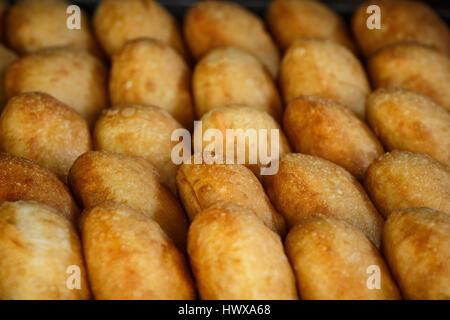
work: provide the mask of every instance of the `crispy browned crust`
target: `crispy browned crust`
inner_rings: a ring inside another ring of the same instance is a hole
[[[280,70],[280,84],[282,93],[285,103],[288,103],[299,96],[306,95],[317,96],[334,100],[351,109],[359,118],[364,119],[364,107],[366,98],[370,91],[369,83],[363,67],[354,54],[345,47],[332,41],[320,39],[310,39],[306,38],[296,40],[287,51],[282,60]]]
[[[0,207],[0,300],[75,300],[88,299],[90,295],[80,242],[74,226],[54,209],[33,201],[20,201],[16,202],[5,202]],[[79,276],[79,289],[70,289],[69,284],[75,284],[70,281],[70,276],[75,277]],[[78,267],[77,271],[68,267]]]
[[[233,47],[223,47],[209,51],[197,64],[194,71],[192,83],[193,94],[195,101],[196,115],[199,117],[216,107],[232,104],[241,104],[260,109],[266,111],[279,121],[283,111],[280,97],[274,82],[269,73],[257,59],[243,50]]]
[[[191,53],[195,59],[199,59],[210,50],[218,47],[231,46],[240,48],[252,54],[262,62],[275,79],[278,73],[280,56],[277,48],[270,35],[265,28],[263,21],[258,17],[240,5],[236,3],[224,1],[201,1],[194,4],[187,12],[185,17],[183,30],[185,39]]]
[[[188,266],[185,258],[155,221],[125,205],[110,202],[106,202],[84,211],[80,222],[83,246],[92,292],[96,299],[107,300],[158,300],[162,299],[177,300],[195,299],[195,290]]]
[[[215,300],[256,299],[269,300],[273,299],[284,300],[297,299],[294,275],[284,251],[280,237],[264,225],[251,210],[237,205],[225,202],[219,202],[197,215],[191,225],[188,236],[188,253],[199,293],[201,298]]]
[[[447,54],[450,54],[450,33],[448,27],[430,7],[423,2],[415,1],[370,0],[363,3],[359,6],[353,16],[352,23],[353,32],[361,50],[366,57],[370,56],[380,49],[387,46],[398,42],[407,41],[413,41],[431,46]],[[368,5],[376,5],[380,8],[381,20],[380,18],[381,29],[367,29],[367,20],[370,15],[366,12]]]
[[[66,27],[66,22],[69,16],[66,11],[70,4],[66,1],[56,0],[22,0],[15,3],[10,9],[6,17],[6,39],[10,47],[20,54],[24,54],[51,47],[66,46],[87,50],[101,58],[102,53],[91,31],[88,18],[84,11],[81,11],[80,30],[72,30]]]
[[[318,1],[288,0],[275,0],[270,2],[266,15],[266,20],[271,32],[278,44],[281,50],[284,51],[297,39],[305,37],[311,37],[332,40],[337,42],[345,46],[350,50],[354,52],[356,48],[351,39],[348,31],[342,18],[323,4]]]
[[[186,58],[189,58],[183,42],[179,28],[173,16],[161,5],[157,2],[152,0],[103,0],[98,5],[93,17],[93,24],[96,35],[107,54],[111,57],[121,49],[126,42],[140,38],[145,37],[156,39],[163,42],[172,47]]]
[[[173,147],[179,143],[176,141],[171,141],[171,136],[174,130],[182,128],[182,125],[177,121],[165,110],[154,106],[133,104],[120,105],[104,110],[96,123],[93,133],[94,142],[96,150],[106,150],[131,155],[145,157],[157,170],[163,183],[176,195],[176,186],[175,179],[178,166],[174,164],[171,158],[171,154]]]
[[[160,224],[162,228],[172,239],[181,250],[185,248],[188,225],[186,217],[176,198],[166,188],[161,185],[155,168],[146,159],[105,151],[93,151],[80,156],[75,162],[69,173],[69,184],[80,203],[86,208],[95,206],[105,201],[111,201],[125,204],[151,218]]]
[[[158,106],[166,110],[185,127],[193,128],[194,113],[190,88],[191,72],[189,67],[183,59],[175,50],[161,42],[150,38],[141,38],[127,43],[113,58],[109,83],[110,98],[112,105],[131,103],[140,103]]]
[[[450,300],[450,216],[445,213],[423,207],[418,207],[400,210],[393,213],[387,219],[383,233],[383,249],[390,267],[398,283],[404,297],[408,299]]]
[[[82,115],[87,121],[92,126],[102,109],[108,106],[107,85],[108,72],[106,66],[99,60],[84,50],[61,47],[41,50],[15,60],[9,67],[5,77],[5,91],[8,99],[23,92],[43,92],[51,95],[55,98],[66,104]]]
[[[367,64],[369,74],[374,88],[389,87],[395,87],[413,90],[423,94],[429,97],[442,106],[450,110],[450,59],[447,55],[426,46],[414,43],[400,43],[383,48],[371,57]]]
[[[201,211],[222,200],[237,204],[250,209],[263,221],[265,225],[282,236],[284,236],[286,229],[284,218],[274,209],[263,188],[260,182],[250,170],[243,165],[235,164],[193,164],[183,164],[179,169],[177,175],[177,184],[180,197],[191,221]]]
[[[346,221],[362,230],[365,235],[379,248],[383,222],[383,218],[380,216],[362,187],[354,177],[344,169],[328,161],[318,157],[293,153],[282,156],[279,165],[279,170],[277,174],[263,176],[263,183],[273,204],[285,218],[289,227],[293,226],[303,218],[316,214],[330,215]]]
[[[229,105],[221,107],[217,107],[203,115],[201,119],[204,134],[208,129],[216,129],[220,131],[224,139],[222,155],[227,156],[226,147],[227,144],[235,146],[237,140],[226,139],[226,130],[231,129],[235,130],[242,129],[244,134],[249,129],[256,130],[257,137],[260,129],[267,130],[267,155],[273,158],[275,158],[291,151],[288,141],[282,129],[276,120],[266,112],[258,109],[242,105]],[[259,156],[260,151],[258,138],[258,157],[256,165],[249,163],[249,153],[250,149],[247,138],[245,152],[246,156],[245,161],[245,165],[250,168],[258,178],[260,174],[261,160]],[[279,155],[271,155],[271,130],[278,130],[279,136]],[[212,142],[203,141],[203,148],[205,148]],[[234,154],[235,158],[235,163],[237,163],[237,154],[236,150]]]
[[[338,164],[354,175],[357,179],[361,180],[370,164],[383,153],[383,148],[366,124],[358,118],[347,108],[331,100],[312,96],[301,96],[289,103],[284,114],[283,126],[290,143],[296,152],[318,156]]]
[[[92,149],[92,142],[87,122],[75,111],[46,93],[24,93],[10,99],[2,112],[0,120],[0,150],[32,160],[56,174],[62,181],[66,182],[69,169],[78,156]]]
[[[392,212],[401,209],[412,207],[427,207],[450,214],[450,168],[427,155],[403,151],[394,150],[393,152],[387,153],[374,162],[369,168],[365,180],[365,187],[368,193],[380,212],[384,217],[388,217]]]
[[[68,188],[52,173],[29,160],[4,153],[0,153],[0,204],[4,202],[12,202],[22,200],[26,201],[33,200],[44,204],[57,210],[63,216],[71,221],[75,221],[79,214],[79,210]]]
[[[301,220],[289,233],[285,242],[285,248],[295,272],[300,295],[302,299],[311,300],[377,300],[400,299],[400,295],[395,283],[390,276],[390,272],[377,249],[365,236],[359,229],[343,221],[330,216],[317,215]],[[380,284],[380,289],[369,288],[370,266],[375,266],[379,268]]]
[[[416,92],[403,89],[387,88],[377,90],[370,95],[367,101],[366,114],[368,122],[387,149],[392,150],[396,149],[428,154],[446,165],[450,165],[450,112],[444,108],[435,103],[429,98]]]

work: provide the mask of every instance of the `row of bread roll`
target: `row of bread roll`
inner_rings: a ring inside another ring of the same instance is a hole
[[[98,6],[93,18],[93,32],[91,28],[89,20],[85,12],[81,10],[80,29],[70,29],[65,25],[69,16],[67,10],[71,2],[63,0],[44,0],[40,1],[28,0],[22,0],[14,4],[5,15],[6,39],[8,45],[20,54],[34,52],[45,48],[67,46],[87,50],[99,57],[103,56],[95,38],[97,37],[103,49],[111,58],[127,41],[143,37],[149,37],[157,39],[171,46],[186,56],[183,42],[175,20],[166,9],[155,1],[149,0],[145,1],[135,0],[104,0]],[[1,7],[5,7],[4,0]]]
[[[291,231],[286,240],[286,251],[293,268],[289,265],[280,237],[268,228],[249,209],[225,202],[219,202],[200,213],[193,221],[188,238],[188,252],[200,297],[206,299],[297,299],[294,273],[302,299],[398,299],[400,295],[380,254],[360,230],[345,222],[331,217],[316,215],[300,221]],[[194,287],[183,255],[175,248],[156,222],[140,213],[124,205],[106,202],[85,211],[81,219],[80,228],[89,280],[93,295],[99,299],[191,299],[195,297]],[[34,202],[18,202],[0,205],[0,258],[0,295],[2,299],[86,299],[90,296],[78,237],[74,227],[54,209]],[[448,283],[449,234],[450,220],[448,215],[426,208],[413,208],[394,213],[388,219],[383,235],[383,247],[389,264],[405,298],[416,299],[448,299],[450,293]],[[80,290],[70,290],[67,284],[67,267],[80,267]],[[375,290],[370,288],[367,269],[378,267],[379,287]],[[46,269],[36,267],[37,262]],[[414,239],[408,236],[412,230]]]
[[[199,294],[201,299],[296,299],[295,279],[299,296],[303,299],[401,299],[401,294],[407,299],[448,299],[450,295],[448,262],[450,238],[449,233],[450,219],[447,214],[427,208],[411,208],[393,213],[388,219],[383,234],[383,248],[390,270],[377,248],[366,237],[362,231],[349,223],[328,215],[317,214],[301,220],[290,231],[285,242],[285,250],[291,264],[291,269],[284,254],[280,237],[264,225],[250,209],[231,203],[221,201],[200,212],[193,220],[188,236],[188,253]]]
[[[145,189],[144,182],[137,180],[137,175],[154,169],[143,159],[104,152],[93,152],[81,157],[74,167],[73,189],[87,210],[83,213],[81,229],[89,277],[94,297],[106,299],[119,299],[192,298],[194,293],[189,274],[180,255],[173,246],[170,262],[163,258],[160,263],[170,263],[162,269],[161,264],[141,261],[142,252],[160,257],[161,247],[170,246],[170,241],[154,221],[159,218],[150,210],[143,212],[152,205],[139,203],[135,198],[137,191],[124,176],[133,178],[136,186]],[[238,189],[240,181],[252,174],[242,165],[182,165],[179,183],[180,189],[191,187],[196,192],[198,209],[193,209],[194,219],[188,235],[188,253],[201,297],[214,299],[263,298],[296,298],[294,277],[282,249],[280,237],[270,229],[267,220],[270,214],[276,217],[255,177],[254,189],[245,193]],[[300,218],[286,240],[287,253],[296,274],[300,296],[305,299],[394,299],[400,296],[375,248],[364,235],[365,231],[357,221],[359,215],[370,217],[370,205],[359,212],[352,210],[353,217],[344,216],[333,201],[333,194],[327,194],[318,198],[311,197],[304,202],[326,216],[317,217],[312,212],[304,219]],[[429,282],[409,281],[405,268],[419,260],[414,254],[415,244],[406,243],[397,233],[404,228],[395,225],[383,234],[384,250],[389,250],[388,261],[405,297],[414,298],[439,298],[448,295],[445,269],[428,276]],[[417,274],[425,274],[431,268],[436,268],[447,258],[448,220],[443,212],[437,219],[432,214],[428,223],[435,232],[426,227],[416,230],[417,238],[428,233],[433,235],[427,243],[420,242],[424,258]],[[345,170],[331,171],[326,161],[316,158],[321,164],[320,172],[329,174],[316,179],[325,187],[337,181],[340,188],[348,187],[342,199],[350,206],[354,203],[356,207],[363,205],[359,197],[366,198],[356,184],[342,183]],[[62,287],[60,295],[53,296],[45,292],[31,293],[12,290],[7,276],[3,283],[7,297],[36,297],[67,298]],[[289,170],[307,188],[314,192],[312,183],[298,174],[300,164],[308,162],[310,155],[297,158],[296,167],[286,168],[285,161],[290,155],[282,158],[280,169]],[[367,268],[374,265],[380,267],[382,290],[370,290],[367,286]],[[224,182],[214,181],[209,177],[222,171],[238,173],[235,178]],[[132,272],[135,281],[129,281],[130,271],[129,264],[123,262],[124,254],[138,265]],[[170,197],[164,197],[164,192],[147,201],[164,201],[166,205],[170,204]],[[8,270],[15,267],[15,260],[4,259],[2,267]],[[6,160],[25,166],[27,161],[7,155]],[[101,202],[110,199],[136,207],[140,213],[124,205]],[[161,281],[155,281],[145,272],[162,273]],[[36,257],[43,259],[53,267],[54,261],[36,251]],[[33,205],[16,203],[15,205],[28,212]],[[152,172],[143,178],[146,182],[157,179]],[[179,192],[187,200],[192,199],[192,192]],[[163,274],[179,276],[174,283]],[[148,237],[154,240],[155,246],[147,246]],[[412,184],[410,176],[405,176],[405,184]],[[28,281],[18,276],[25,283],[20,289],[27,288]],[[441,255],[434,254],[435,246],[440,249]],[[411,249],[406,253],[401,249],[406,245]],[[220,200],[231,201],[237,204],[225,204]],[[113,281],[106,275],[116,273]],[[38,280],[45,282],[54,280],[45,278]],[[265,206],[267,212],[266,216],[261,215]],[[267,281],[267,274],[276,281]],[[404,167],[399,172],[412,170]],[[422,168],[425,174],[431,168]],[[5,242],[10,243],[8,232]],[[34,190],[31,186],[23,191]],[[98,256],[105,257],[100,262]],[[32,270],[42,277],[42,273]]]
[[[187,222],[183,211],[173,196],[159,182],[154,168],[145,159],[107,152],[91,152],[83,155],[75,163],[71,171],[70,184],[81,205],[85,208],[81,217],[69,190],[55,175],[29,160],[6,154],[0,154],[0,230],[0,299],[86,299],[90,297],[87,277],[95,299],[195,299],[195,291],[184,255],[187,229]],[[71,273],[74,269],[80,280],[78,289],[71,288]],[[83,254],[75,226],[78,220],[83,244]],[[84,267],[83,255],[86,263],[87,274]]]
[[[195,299],[195,291],[185,258],[155,221],[125,205],[106,202],[84,211],[80,223],[82,247],[75,227],[56,210],[34,201],[5,202],[0,208],[0,298],[17,300],[30,299],[65,299],[89,299],[91,287],[94,298],[100,299]],[[71,274],[79,279],[71,279]]]

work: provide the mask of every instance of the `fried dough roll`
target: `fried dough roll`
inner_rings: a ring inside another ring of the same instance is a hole
[[[263,21],[257,16],[240,5],[236,3],[224,1],[202,1],[194,4],[188,11],[185,17],[183,30],[185,39],[190,51],[194,58],[198,60],[209,51],[215,48],[229,46],[240,48],[248,52],[253,55],[262,62],[269,71],[273,77],[277,77],[280,59],[278,50],[270,35],[265,28]]]
[[[63,216],[71,221],[75,222],[79,214],[79,210],[69,190],[54,174],[30,160],[4,153],[0,153],[0,205],[5,202],[12,202],[22,200],[27,201],[32,200],[39,202],[55,209]]]
[[[317,215],[301,220],[289,233],[285,242],[286,250],[294,269],[301,298],[308,300],[383,300],[400,299],[400,295],[395,283],[390,276],[390,272],[377,249],[359,229],[343,221],[330,216]],[[371,274],[376,272],[371,280]],[[374,278],[379,276],[379,282]]]
[[[101,52],[92,33],[89,23],[89,19],[83,10],[80,11],[79,28],[71,29],[68,26],[68,22],[75,22],[68,18],[76,12],[72,10],[70,15],[67,10],[71,3],[61,0],[22,0],[16,2],[10,9],[6,16],[6,38],[8,46],[20,54],[24,54],[37,51],[45,48],[66,46],[90,51],[93,55],[101,56]]]
[[[281,50],[284,51],[299,38],[310,37],[332,40],[343,45],[352,51],[355,51],[355,47],[351,40],[349,33],[342,18],[319,1],[303,0],[275,0],[270,3],[266,13],[266,20],[270,30]]]
[[[376,137],[365,123],[358,118],[347,108],[331,100],[312,96],[300,96],[289,103],[286,108],[283,121],[285,132],[295,152],[313,155],[324,158],[341,166],[354,175],[357,179],[361,180],[370,164],[383,153],[383,148]]]
[[[234,203],[253,210],[257,217],[261,219],[265,225],[282,236],[285,234],[285,225],[284,218],[274,209],[261,184],[251,170],[240,164],[195,164],[193,157],[190,164],[184,164],[180,166],[177,175],[177,183],[179,194],[190,220],[193,220],[198,213],[212,205],[222,200]]]
[[[450,54],[450,33],[448,27],[430,7],[423,2],[415,1],[371,0],[360,4],[353,17],[352,22],[352,28],[356,39],[364,55],[368,57],[384,47],[400,42],[408,41],[412,41],[433,47],[447,54]],[[367,25],[368,18],[375,12],[367,13],[367,8],[372,5],[377,5],[380,9],[380,29],[369,29]]]
[[[123,104],[105,110],[96,123],[93,134],[95,148],[99,150],[106,150],[131,155],[144,157],[156,168],[164,184],[176,195],[176,186],[175,179],[178,166],[172,161],[171,156],[172,149],[179,142],[171,141],[171,135],[176,130],[182,128],[182,125],[177,121],[165,110],[154,106],[133,104]]]
[[[80,225],[84,252],[93,294],[96,299],[107,300],[162,300],[166,299],[175,300],[186,300],[195,298],[195,291],[192,279],[185,258],[155,221],[125,205],[110,202],[106,202],[86,210],[83,213]]]
[[[228,202],[219,202],[198,214],[190,226],[188,237],[188,252],[193,272],[199,292],[201,298],[209,300],[251,300],[255,299],[268,300],[275,299],[286,300],[297,299],[294,275],[284,251],[280,237],[264,225],[260,219],[250,210]]]
[[[391,88],[393,89],[378,89],[370,95],[367,101],[367,120],[374,131],[388,150],[405,150],[420,153],[426,153],[436,159],[447,165],[450,165],[450,111],[434,103],[431,99],[416,92],[408,90]]]
[[[231,47],[226,47],[210,50],[198,63],[195,68],[193,75],[193,94],[195,102],[196,113],[198,118],[215,107],[232,104],[241,104],[260,109],[265,111],[278,120],[280,119],[283,111],[281,101],[277,89],[271,76],[259,61],[251,55],[240,49]]]
[[[175,50],[159,41],[148,39],[138,39],[126,44],[113,58],[109,86],[110,96],[112,105],[131,103],[138,103],[154,105],[166,110],[185,127],[192,128],[194,117],[190,87],[191,72],[185,61]]]
[[[33,201],[19,201],[17,202],[5,202],[0,207],[0,299],[5,300],[77,300],[88,299],[90,295],[80,242],[74,226],[58,212],[54,209]]]
[[[88,123],[76,112],[69,107],[47,94],[41,93],[24,93],[10,99],[2,112],[0,120],[0,150],[30,159],[53,172],[64,182],[66,182],[68,173],[74,161],[82,154],[93,149]]]
[[[401,209],[412,207],[427,207],[450,214],[450,168],[427,155],[403,151],[394,150],[393,152],[387,153],[374,162],[368,169],[365,180],[365,188],[376,206],[380,212],[384,217],[388,217],[392,212]]]
[[[423,94],[429,97],[442,106],[450,111],[450,58],[446,55],[440,52],[425,46],[413,43],[400,43],[382,49],[369,60],[367,65],[369,74],[373,85],[375,89],[385,87],[395,87],[413,90]]]
[[[219,155],[219,159],[223,158],[224,163],[228,157],[235,163],[244,164],[251,169],[256,176],[263,174],[263,167],[269,170],[264,174],[269,174],[276,171],[276,166],[272,165],[266,165],[265,162],[276,159],[280,156],[291,151],[289,144],[280,126],[275,119],[271,117],[268,113],[254,108],[241,105],[226,105],[228,106],[218,107],[205,114],[201,119],[201,126],[195,128],[193,137],[195,150],[196,140],[196,134],[203,132],[203,152],[209,152],[210,147],[214,149],[215,154]],[[221,143],[209,138],[207,133],[209,129],[218,130],[221,134],[223,138],[223,142]],[[227,130],[233,130],[228,132],[228,139],[227,136]]]
[[[85,118],[89,125],[93,124],[103,108],[108,107],[107,84],[107,67],[93,56],[82,50],[67,48],[51,48],[27,55],[16,60],[9,67],[5,77],[5,89],[7,98],[26,92],[43,92],[51,95],[75,110]]]
[[[290,46],[282,60],[280,70],[280,85],[285,103],[288,103],[299,96],[304,95],[311,95],[331,99],[346,106],[356,114],[360,118],[364,119],[365,99],[370,92],[370,88],[366,74],[359,60],[355,57],[353,53],[343,46],[332,41],[317,39],[300,39]]]
[[[94,13],[93,20],[93,24],[96,35],[103,48],[110,57],[116,53],[129,41],[145,37],[154,38],[172,47],[185,57],[188,57],[185,49],[178,26],[173,16],[161,5],[157,2],[152,0],[103,0],[99,4]]]
[[[450,300],[450,218],[448,214],[427,208],[420,207],[399,210],[391,214],[387,219],[383,233],[383,247],[386,258],[403,294],[406,299],[415,299]]]
[[[380,216],[364,190],[354,177],[344,169],[328,161],[318,157],[292,153],[281,156],[278,173],[274,175],[267,175],[263,177],[263,183],[272,202],[279,212],[284,216],[289,227],[292,227],[302,219],[317,214],[330,215],[348,222],[363,231],[366,236],[379,248],[383,222],[383,218]]]
[[[72,190],[81,204],[87,209],[106,201],[111,201],[125,204],[151,218],[155,220],[180,249],[185,248],[188,225],[184,212],[171,192],[161,185],[155,168],[146,159],[105,151],[93,151],[80,156],[75,162],[69,174],[69,183]]]

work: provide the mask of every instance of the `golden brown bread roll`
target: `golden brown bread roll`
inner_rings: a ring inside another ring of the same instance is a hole
[[[385,256],[403,294],[406,299],[417,299],[450,300],[450,216],[442,212],[423,207],[398,210],[391,214],[387,219],[383,233],[383,247]]]
[[[179,300],[195,299],[195,290],[185,258],[155,221],[139,212],[125,205],[110,202],[106,202],[84,211],[81,220],[80,226],[86,263],[89,271],[89,279],[94,297],[103,300],[157,300],[164,299]]]
[[[383,153],[383,148],[366,124],[355,116],[349,109],[331,100],[312,96],[300,96],[289,103],[284,114],[284,129],[295,152],[313,155],[324,158],[341,166],[351,173],[358,179],[362,179],[369,165]]]
[[[83,10],[80,11],[80,29],[69,29],[66,22],[71,15],[66,12],[71,3],[61,0],[22,0],[16,2],[11,8],[6,17],[6,36],[8,45],[20,54],[30,53],[44,48],[68,46],[87,50],[96,55],[101,57],[101,52],[92,34],[89,23],[89,19]]]
[[[314,156],[292,153],[281,156],[278,173],[274,175],[267,175],[263,177],[263,183],[272,202],[279,212],[284,216],[289,227],[292,227],[303,218],[316,214],[330,215],[348,222],[363,231],[366,236],[379,248],[383,219],[378,213],[364,190],[354,177],[344,169],[326,160]]]
[[[69,190],[54,174],[38,165],[32,161],[24,158],[18,157],[4,153],[0,153],[0,205],[4,202],[12,202],[22,200],[26,201],[33,200],[44,204],[57,210],[61,215],[74,222],[78,218],[79,210]]]
[[[181,207],[174,196],[160,184],[156,170],[146,159],[105,151],[93,151],[80,156],[75,162],[70,172],[69,181],[72,190],[81,204],[87,209],[106,201],[111,201],[125,204],[151,218],[160,224],[162,228],[181,250],[185,248],[188,225],[186,217]]]
[[[48,94],[28,92],[11,98],[1,114],[0,123],[0,150],[32,160],[56,174],[62,181],[66,182],[68,173],[74,161],[82,154],[92,149],[92,143],[88,125],[84,119],[76,112]]]
[[[270,3],[266,13],[266,21],[272,33],[280,48],[284,51],[297,39],[307,37],[311,37],[332,40],[346,46],[350,51],[355,51],[355,47],[350,38],[349,33],[342,18],[319,1],[305,0],[275,0]]]
[[[74,226],[54,209],[33,201],[20,201],[16,202],[7,202],[0,206],[0,299],[5,300],[75,300],[88,299],[90,295],[80,242]]]
[[[113,57],[109,86],[110,96],[112,105],[131,103],[140,103],[158,106],[166,110],[185,127],[189,128],[193,126],[194,115],[190,90],[190,81],[191,73],[189,67],[180,55],[170,47],[158,41],[150,39],[138,39],[128,43]]]
[[[413,90],[423,94],[429,97],[442,106],[450,110],[450,58],[444,54],[425,46],[413,43],[401,43],[395,45],[389,46],[381,50],[368,61],[368,71],[374,88],[389,87],[395,87]]]
[[[179,142],[171,142],[171,136],[173,131],[182,127],[180,123],[173,118],[168,112],[160,108],[148,105],[124,104],[105,110],[96,123],[93,134],[95,148],[99,150],[106,150],[131,155],[145,157],[157,170],[163,183],[176,195],[176,187],[175,178],[178,167],[171,159],[171,154],[173,147]]]
[[[424,206],[450,214],[450,168],[427,155],[403,151],[394,150],[393,152],[387,153],[374,162],[368,169],[365,180],[365,188],[376,206],[380,212],[384,217],[388,217],[393,211],[411,207],[419,207]]]
[[[4,106],[6,102],[6,96],[5,91],[4,80],[8,66],[16,59],[18,58],[17,54],[4,46],[0,44],[0,111]],[[1,7],[0,6],[0,11],[1,11]],[[1,21],[0,24],[1,26]],[[1,35],[1,30],[0,33]]]
[[[375,247],[359,229],[343,221],[330,216],[317,215],[301,220],[289,233],[285,242],[286,251],[295,272],[300,295],[302,299],[311,300],[381,300],[400,299],[400,294],[381,255]],[[378,282],[375,277],[379,277]]]
[[[205,113],[211,110],[215,107],[232,104],[241,104],[260,109],[266,111],[276,119],[280,119],[283,111],[279,94],[271,76],[259,61],[251,55],[241,49],[230,47],[224,47],[211,50],[199,61],[194,70],[192,83],[197,117],[201,117]]]
[[[445,164],[450,165],[450,111],[434,103],[431,99],[416,92],[404,89],[388,88],[386,89],[379,89],[372,93],[369,97],[366,104],[367,120],[374,131],[384,145],[389,150],[405,150],[420,153],[426,153]]]
[[[235,164],[194,164],[193,158],[190,164],[184,164],[180,166],[177,175],[177,183],[179,194],[190,220],[193,220],[198,213],[221,200],[234,203],[253,210],[257,217],[261,219],[265,225],[282,236],[285,234],[285,222],[283,217],[275,211],[260,182],[250,170],[243,165]]]
[[[266,29],[262,20],[239,4],[226,1],[202,1],[194,4],[187,12],[185,17],[183,29],[185,40],[194,58],[198,60],[210,50],[215,48],[227,46],[238,47],[248,52],[253,55],[261,61],[269,71],[273,77],[277,77],[279,65],[279,53],[277,48]]]
[[[367,58],[380,49],[392,44],[405,41],[412,41],[428,45],[440,50],[445,53],[450,54],[450,33],[444,21],[439,18],[428,5],[423,2],[415,1],[370,0],[360,4],[353,16],[352,23],[353,32],[363,53]],[[380,17],[380,29],[369,29],[367,26],[367,21],[373,12],[367,14],[367,8],[371,5],[375,5],[379,7]]]
[[[103,108],[108,107],[107,86],[107,69],[99,60],[82,50],[67,48],[51,48],[27,55],[13,62],[8,69],[5,79],[5,85],[6,95],[8,99],[23,92],[33,92],[38,91],[47,93],[69,106],[82,115],[91,126],[93,124]]]
[[[272,159],[276,159],[281,155],[290,152],[290,147],[286,138],[280,126],[275,119],[271,117],[268,113],[258,109],[240,105],[229,105],[222,107],[218,107],[205,114],[201,119],[202,123],[201,127],[196,127],[194,131],[194,149],[196,132],[205,134],[208,129],[215,129],[220,131],[223,138],[222,146],[214,140],[209,142],[207,138],[203,135],[203,151],[207,150],[211,144],[217,148],[216,153],[223,156],[223,162],[228,158],[235,163],[244,164],[252,170],[255,175],[259,176],[262,171],[262,167],[269,167],[268,170],[273,171],[277,167],[270,165],[266,166],[266,162]],[[250,157],[255,149],[257,151],[253,165]],[[229,138],[227,138],[227,129],[233,130],[234,135],[229,134]],[[227,148],[230,150],[234,149],[234,155],[227,153]],[[277,132],[279,137],[278,139],[271,132]],[[278,145],[278,152],[273,149],[277,143]],[[267,148],[265,150],[261,148],[261,144]],[[238,149],[243,156],[240,159]],[[245,139],[245,144],[239,143]],[[266,137],[262,132],[266,132]],[[255,132],[254,136],[251,132]],[[219,151],[223,147],[222,152]]]
[[[280,237],[264,225],[251,210],[226,202],[219,202],[198,214],[190,226],[188,237],[188,252],[193,272],[199,292],[201,298],[209,300],[235,300],[239,299],[282,300],[297,299],[294,275],[285,254]]]
[[[334,100],[342,104],[350,109],[359,117],[364,119],[364,109],[366,97],[370,92],[370,87],[364,70],[359,60],[348,49],[341,45],[332,41],[319,39],[301,39],[294,42],[287,51],[282,60],[280,70],[280,82],[282,93],[285,103],[288,103],[299,96],[304,95],[311,95]]]
[[[175,20],[169,12],[161,5],[157,2],[152,0],[104,0],[99,3],[94,14],[93,23],[96,35],[107,54],[111,57],[122,48],[126,42],[140,38],[147,37],[157,39],[172,47],[183,55],[187,56],[178,26]]]

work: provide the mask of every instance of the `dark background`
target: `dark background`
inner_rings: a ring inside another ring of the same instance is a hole
[[[359,3],[364,2],[360,0],[322,0],[322,2],[346,18],[349,19]],[[181,21],[185,12],[192,4],[196,2],[195,0],[159,0],[158,2],[162,4],[167,8]],[[423,1],[433,8],[441,16],[450,24],[450,0],[429,0],[427,1]],[[243,5],[259,15],[263,16],[266,8],[270,0],[245,0],[237,1],[233,1]],[[100,0],[72,0],[71,2],[78,4],[89,12],[92,12],[95,8],[96,3]]]

